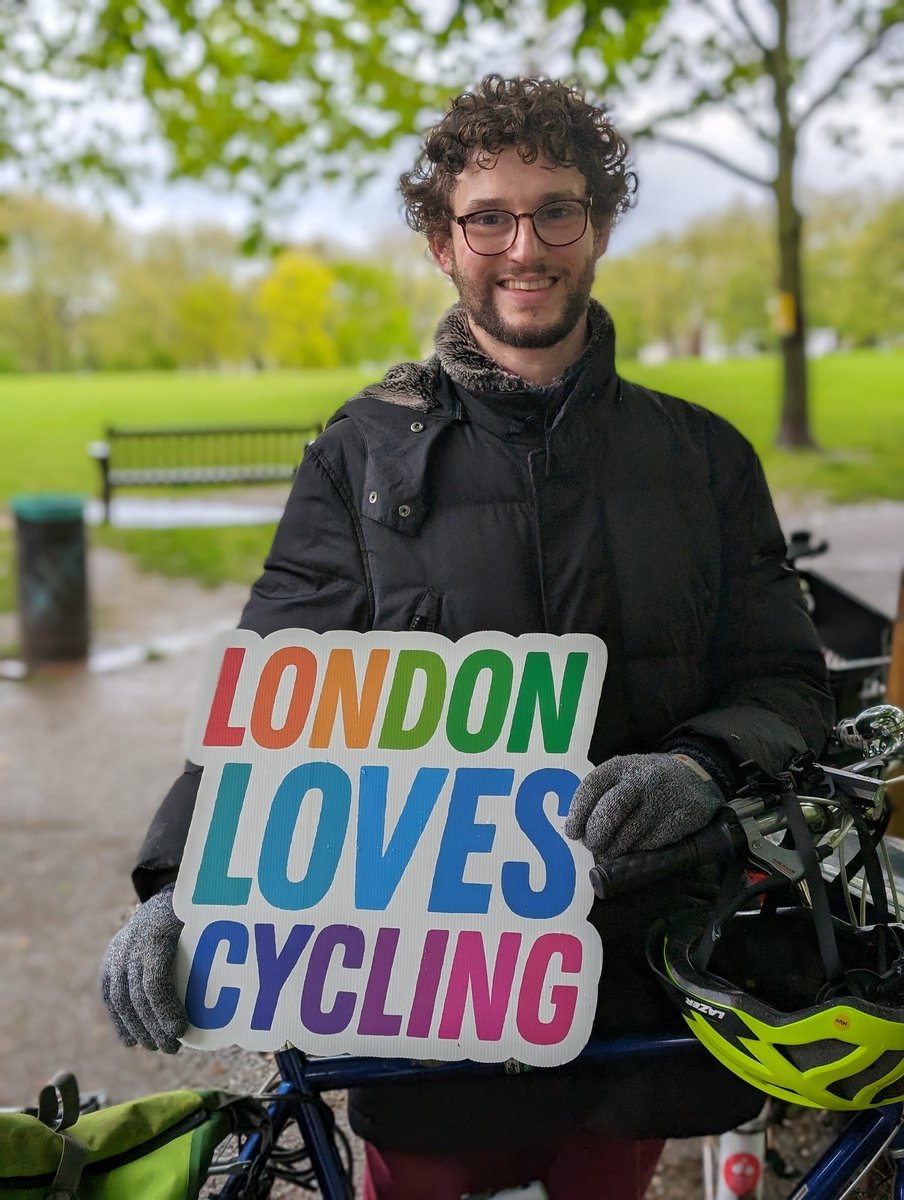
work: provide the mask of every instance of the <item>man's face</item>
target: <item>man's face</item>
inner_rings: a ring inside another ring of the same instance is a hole
[[[564,247],[549,247],[536,236],[531,221],[522,217],[514,243],[507,251],[487,257],[474,253],[467,244],[461,226],[453,223],[449,235],[431,241],[431,250],[440,268],[451,277],[459,292],[461,305],[471,321],[496,341],[508,346],[532,349],[552,347],[569,335],[587,310],[597,260],[606,249],[609,229],[595,231],[590,221],[580,240]],[[493,167],[486,169],[471,161],[459,176],[451,197],[452,213],[457,217],[488,209],[502,209],[516,214],[530,212],[554,200],[586,198],[586,178],[575,167],[558,167],[541,158],[532,163],[525,163],[514,148],[502,149]]]

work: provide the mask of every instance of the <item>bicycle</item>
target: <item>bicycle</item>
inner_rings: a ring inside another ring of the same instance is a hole
[[[824,871],[829,847],[839,855],[834,872],[846,905],[869,906],[868,869],[856,864],[849,879],[843,852],[853,833],[864,824],[879,837],[886,821],[881,772],[904,745],[904,712],[886,704],[838,724],[833,761],[819,765],[811,754],[803,756],[778,778],[751,769],[747,786],[714,823],[674,846],[624,857],[605,868],[595,866],[590,879],[601,898],[653,885],[674,875],[716,863],[754,865],[758,876],[748,890],[754,896],[763,895],[775,884],[807,888],[807,870],[798,851],[776,840],[789,828],[788,808],[781,798],[793,794],[818,845]],[[513,1064],[430,1063],[349,1056],[312,1058],[294,1047],[277,1051],[275,1084],[263,1094],[270,1127],[243,1138],[212,1166],[208,1179],[218,1200],[264,1200],[280,1180],[309,1192],[317,1189],[324,1200],[351,1200],[354,1196],[349,1145],[337,1125],[323,1094],[378,1083],[412,1083],[504,1074]],[[904,1200],[904,1102],[898,1101],[858,1112],[803,1180],[792,1189],[788,1200],[841,1200],[884,1153],[894,1163],[894,1200]],[[691,1033],[590,1040],[578,1060],[601,1067],[678,1055],[705,1059],[709,1053]],[[904,880],[904,853],[895,847],[889,855],[882,847],[897,920],[901,919],[894,880]],[[293,1127],[301,1136],[301,1147],[287,1144]],[[526,1196],[532,1194],[514,1188],[494,1195]],[[855,762],[845,761],[856,751],[867,755]]]

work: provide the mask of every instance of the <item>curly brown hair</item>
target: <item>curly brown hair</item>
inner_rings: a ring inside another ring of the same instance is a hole
[[[447,233],[452,214],[449,201],[456,179],[469,161],[490,169],[502,148],[515,147],[523,161],[529,164],[541,157],[558,166],[575,167],[584,175],[592,201],[591,220],[597,229],[627,210],[636,187],[636,175],[626,167],[627,143],[609,122],[607,111],[588,102],[578,90],[555,80],[536,78],[505,79],[498,75],[488,75],[471,91],[454,98],[442,120],[428,133],[415,167],[401,176],[400,185],[409,227],[430,237]]]

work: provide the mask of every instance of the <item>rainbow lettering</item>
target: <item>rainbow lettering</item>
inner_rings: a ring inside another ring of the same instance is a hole
[[[205,1048],[235,1042],[252,1049],[272,1049],[288,1041],[311,1052],[499,1060],[513,1056],[535,1065],[556,1065],[578,1054],[589,1035],[601,962],[599,941],[586,919],[592,897],[587,878],[590,855],[561,835],[571,798],[584,773],[606,665],[606,646],[591,636],[477,634],[453,644],[435,635],[313,633],[293,629],[262,639],[244,630],[224,636],[214,650],[189,732],[187,754],[206,767],[174,900],[184,924],[178,967],[192,1027],[186,1041]]]

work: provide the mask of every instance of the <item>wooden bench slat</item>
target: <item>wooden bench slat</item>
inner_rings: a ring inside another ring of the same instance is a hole
[[[99,463],[106,522],[114,489],[121,487],[170,486],[288,481],[292,479],[307,444],[322,431],[322,426],[246,426],[190,426],[165,428],[143,427],[107,427],[105,442],[91,442],[88,450]]]
[[[137,486],[150,486],[176,484],[203,484],[217,482],[248,482],[274,480],[281,481],[293,479],[297,466],[289,464],[248,464],[250,465],[229,466],[111,469],[108,476],[112,487]]]

